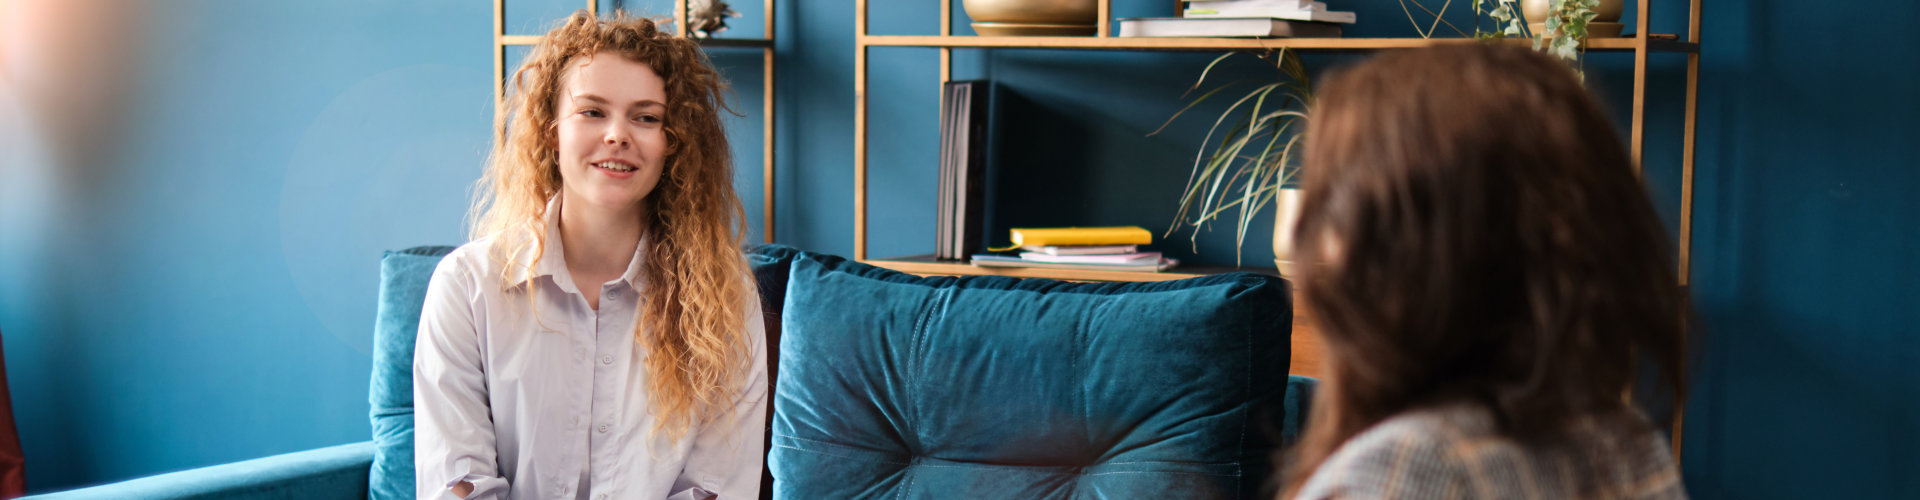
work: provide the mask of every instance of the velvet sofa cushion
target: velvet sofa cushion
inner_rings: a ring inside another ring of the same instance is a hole
[[[368,497],[374,499],[413,498],[415,486],[414,461],[413,357],[415,341],[427,286],[433,272],[442,258],[455,248],[450,246],[422,246],[399,251],[387,251],[381,261],[381,283],[379,291],[374,340],[374,359],[369,396],[375,453],[367,486]]]
[[[783,315],[782,370],[775,393],[774,448],[769,458],[777,498],[1012,498],[1035,499],[1152,498],[1238,499],[1259,497],[1274,468],[1270,460],[1284,420],[1292,309],[1288,284],[1279,277],[1231,274],[1156,283],[1080,283],[996,277],[919,277],[804,251],[793,259]]]

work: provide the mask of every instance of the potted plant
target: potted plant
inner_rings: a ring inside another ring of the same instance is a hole
[[[1312,96],[1310,79],[1296,51],[1282,50],[1255,54],[1277,71],[1274,79],[1249,89],[1228,93],[1236,85],[1228,83],[1199,94],[1150,136],[1158,133],[1184,113],[1207,101],[1224,96],[1236,99],[1216,117],[1194,160],[1175,218],[1167,232],[1167,237],[1182,230],[1192,230],[1190,241],[1197,247],[1197,235],[1207,224],[1231,218],[1235,223],[1236,263],[1240,261],[1247,231],[1257,216],[1269,204],[1275,205],[1274,250],[1276,265],[1284,276],[1291,273],[1291,237],[1298,216],[1300,193],[1296,186],[1299,169],[1299,148]],[[1216,66],[1237,53],[1224,54],[1208,64],[1188,93],[1200,89]]]
[[[1541,50],[1545,41],[1548,52],[1570,63],[1577,63],[1580,51],[1586,40],[1594,36],[1609,37],[1619,36],[1622,25],[1618,22],[1624,10],[1624,0],[1527,0],[1521,7],[1534,38],[1534,49]],[[1505,13],[1510,17],[1512,9],[1506,9]],[[1509,18],[1506,24],[1517,24]],[[1513,0],[1500,0],[1507,3]]]
[[[1485,31],[1476,23],[1474,37],[1485,40],[1512,37],[1532,37],[1535,50],[1543,50],[1577,67],[1584,42],[1591,37],[1617,37],[1624,26],[1619,22],[1624,12],[1624,0],[1474,0],[1475,17],[1491,18],[1497,31]],[[1429,38],[1440,24],[1446,24],[1462,36],[1466,36],[1465,32],[1441,19],[1446,3],[1439,12],[1428,8],[1418,0],[1411,3],[1434,17],[1434,23],[1423,30],[1410,9],[1403,8],[1423,38]]]
[[[1624,13],[1625,0],[1525,0],[1521,7],[1530,29],[1547,37],[1556,36],[1556,28],[1563,28],[1564,32],[1579,39],[1619,37],[1624,27],[1619,22]],[[1555,23],[1559,26],[1547,26]]]

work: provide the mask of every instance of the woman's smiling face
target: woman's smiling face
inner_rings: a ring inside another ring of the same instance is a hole
[[[612,211],[632,210],[654,189],[663,171],[667,142],[664,126],[667,99],[663,79],[648,66],[611,52],[601,52],[579,62],[563,77],[564,83],[555,103],[559,168],[568,206],[590,206]]]

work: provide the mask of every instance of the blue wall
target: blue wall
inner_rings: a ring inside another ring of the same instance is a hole
[[[131,52],[138,63],[124,108],[112,114],[119,132],[88,138],[103,153],[88,163],[16,167],[54,170],[61,191],[46,204],[4,214],[5,295],[0,296],[0,322],[31,489],[45,490],[367,439],[369,354],[378,258],[382,249],[462,241],[461,220],[467,185],[476,176],[488,142],[490,15],[474,1],[297,3],[181,0],[143,12],[145,31],[128,46],[99,48]]]
[[[1883,29],[1885,20],[1920,18],[1920,5],[1884,0],[1837,5],[1767,0],[1713,3],[1702,34],[1708,37],[1703,69],[1695,297],[1709,337],[1688,418],[1685,455],[1689,485],[1699,496],[1733,498],[1920,498],[1920,342],[1920,201],[1920,140],[1920,98],[1913,93],[1920,78],[1920,34],[1904,29]]]
[[[155,7],[126,131],[110,138],[111,158],[71,170],[4,169],[0,183],[57,186],[54,191],[0,201],[0,323],[35,491],[367,439],[365,398],[377,257],[381,249],[461,241],[460,218],[487,144],[490,16],[485,2],[334,2],[323,4],[202,0]],[[1695,207],[1694,292],[1704,327],[1683,457],[1689,488],[1701,498],[1920,497],[1914,423],[1920,421],[1920,312],[1920,209],[1907,193],[1920,188],[1914,130],[1917,34],[1862,19],[1912,19],[1920,9],[1906,2],[1875,0],[1851,10],[1787,0],[1708,4]],[[1164,230],[1205,123],[1188,119],[1163,136],[1144,137],[1181,106],[1178,98],[1211,54],[961,50],[955,76],[995,79],[1016,95],[999,224],[1136,224]],[[777,232],[781,242],[838,254],[852,254],[853,1],[781,0]],[[937,59],[931,49],[881,48],[873,51],[869,251],[875,256],[928,253],[932,239]],[[1677,224],[1682,56],[1655,56],[1646,178],[1670,224]],[[758,227],[758,55],[730,50],[713,56],[735,79],[747,117],[734,121],[743,192]],[[934,2],[874,2],[872,27],[877,34],[932,34],[939,20]],[[1590,80],[1625,124],[1631,57],[1596,53],[1587,63]],[[1396,3],[1331,0],[1367,20],[1352,35],[1412,35]],[[528,33],[577,6],[574,1],[510,0],[509,31]],[[1202,236],[1197,254],[1179,239],[1161,248],[1195,262],[1232,263],[1233,245],[1224,227]],[[1659,0],[1655,32],[1684,32],[1684,6]],[[1171,2],[1120,0],[1116,15],[1168,15]],[[759,1],[744,2],[732,36],[756,36]],[[1254,230],[1243,261],[1266,262],[1268,231]],[[1227,70],[1225,80],[1263,76],[1249,62]],[[1353,57],[1317,55],[1308,62],[1318,71]],[[956,33],[970,33],[956,6]],[[665,1],[630,5],[663,12]]]
[[[300,2],[185,0],[147,7],[111,2],[105,21],[138,28],[117,43],[80,46],[82,54],[127,53],[125,96],[95,96],[117,106],[76,139],[88,154],[70,158],[26,134],[54,135],[31,122],[18,94],[0,100],[0,129],[7,133],[0,161],[0,327],[32,491],[43,491],[369,439],[367,391],[379,256],[383,250],[464,242],[463,215],[487,149],[491,116],[491,3],[455,0]],[[760,53],[726,50],[713,58],[738,80],[739,109],[752,116],[734,119],[737,160],[751,170],[739,179],[754,227],[760,224]],[[509,18],[517,33],[531,33],[585,3],[520,0]]]

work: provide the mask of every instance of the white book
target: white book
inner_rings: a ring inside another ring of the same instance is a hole
[[[1342,30],[1339,24],[1267,18],[1121,18],[1119,36],[1124,37],[1190,37],[1337,38],[1342,36]]]
[[[1137,245],[1101,245],[1093,246],[1081,245],[1059,246],[1041,246],[1029,245],[1021,247],[1024,251],[1041,253],[1049,255],[1088,255],[1111,254],[1124,254],[1135,253],[1138,249]]]
[[[1162,256],[1160,252],[1143,252],[1123,254],[1085,255],[1052,255],[1035,252],[1021,252],[1020,257],[1025,260],[1037,262],[1065,263],[1104,264],[1116,264],[1121,265],[1157,262]]]
[[[1256,6],[1264,7],[1309,8],[1317,7],[1323,9],[1327,6],[1324,1],[1308,0],[1186,0],[1187,8],[1209,8]]]
[[[1324,7],[1324,2],[1312,0],[1185,0],[1189,7],[1236,5],[1258,5],[1291,6],[1305,8],[1317,3]]]
[[[1163,258],[1156,262],[1126,265],[1040,262],[1024,260],[1018,257],[987,254],[977,254],[972,257],[972,265],[981,267],[1063,269],[1082,270],[1150,272],[1164,271],[1178,265],[1177,259]]]
[[[1207,0],[1203,1],[1187,1],[1184,10],[1197,10],[1202,11],[1225,10],[1267,9],[1306,10],[1326,10],[1327,6],[1323,1],[1307,0]]]
[[[1350,11],[1332,11],[1321,9],[1296,9],[1259,7],[1261,8],[1228,8],[1210,9],[1190,8],[1183,12],[1183,16],[1189,18],[1217,18],[1226,17],[1239,18],[1266,17],[1292,20],[1354,24],[1357,20],[1355,13]]]
[[[1256,12],[1320,11],[1329,11],[1327,4],[1319,1],[1304,1],[1296,2],[1288,0],[1279,2],[1264,1],[1258,2],[1225,2],[1189,4],[1184,11],[1194,13],[1210,14],[1217,13],[1222,14]]]

